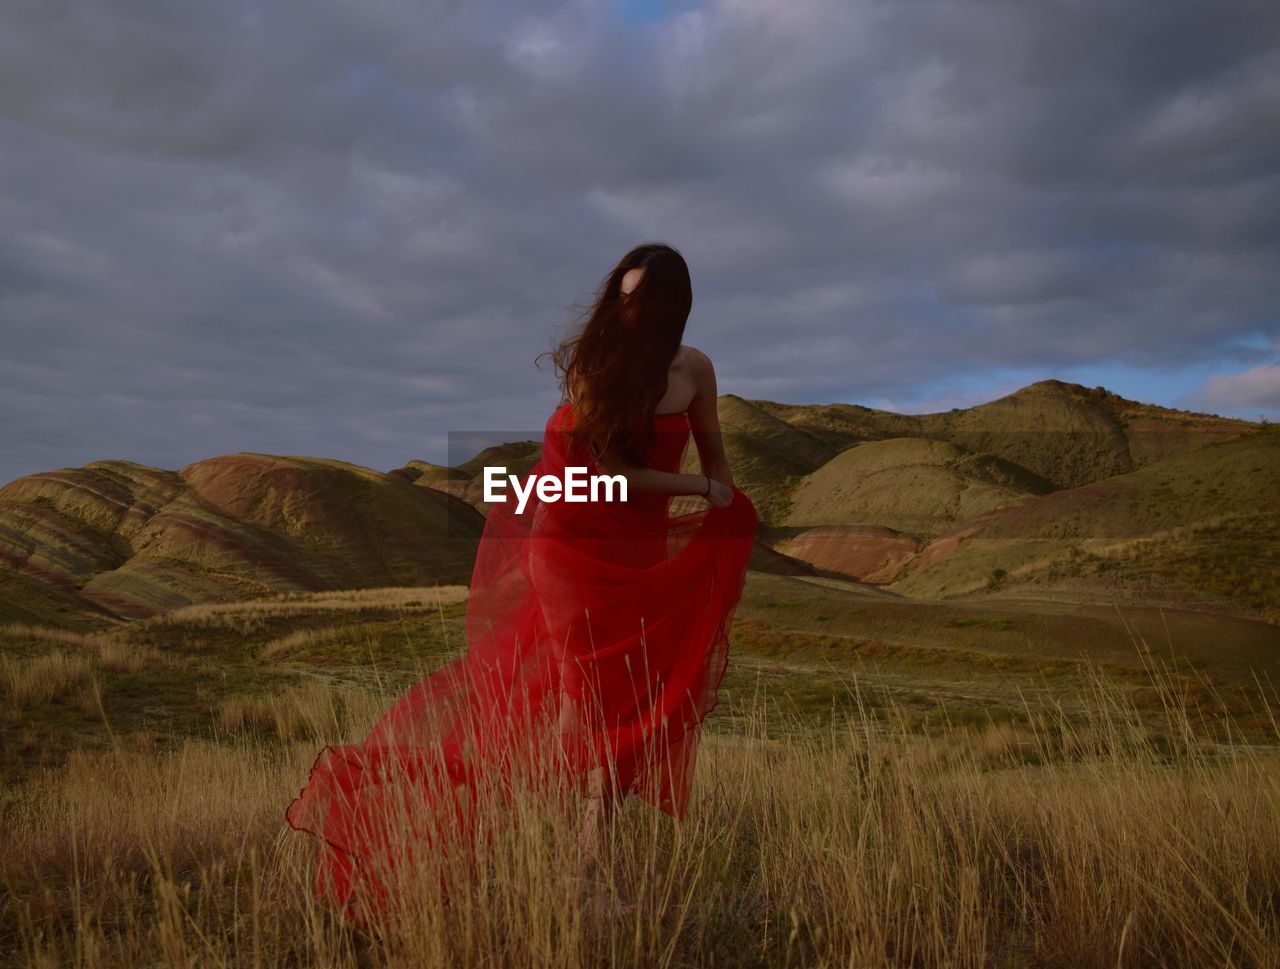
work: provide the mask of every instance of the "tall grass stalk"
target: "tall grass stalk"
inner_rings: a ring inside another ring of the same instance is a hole
[[[1049,966],[1074,967],[1205,966],[1280,966],[1280,765],[1275,746],[1245,744],[1207,715],[1202,696],[1184,689],[1153,660],[1149,671],[1163,714],[1148,723],[1125,692],[1096,668],[1077,703],[1026,709],[1025,722],[921,733],[896,706],[862,704],[857,678],[849,684],[854,712],[808,732],[778,714],[773,698],[759,694],[733,732],[704,734],[694,800],[683,823],[629,798],[606,825],[595,867],[587,864],[578,841],[579,802],[572,789],[518,791],[514,801],[472,804],[487,837],[474,860],[447,839],[439,851],[404,869],[393,920],[355,933],[312,896],[315,840],[285,827],[281,815],[315,758],[317,734],[334,743],[361,737],[368,722],[341,722],[324,690],[300,691],[260,716],[288,719],[306,739],[285,743],[238,730],[161,755],[116,748],[107,756],[80,753],[4,796],[5,853],[0,858],[0,960],[31,966],[645,966]],[[370,719],[394,697],[370,695],[358,708]]]

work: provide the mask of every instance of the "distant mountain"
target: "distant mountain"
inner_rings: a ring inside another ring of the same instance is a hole
[[[726,451],[738,485],[752,498],[764,523],[773,525],[863,522],[931,532],[999,504],[1056,489],[1078,486],[1255,429],[1252,422],[1161,407],[1125,399],[1106,390],[1046,379],[984,405],[931,414],[906,415],[849,404],[792,405],[722,394],[717,403]],[[492,448],[454,469],[412,461],[398,472],[418,484],[448,491],[482,509],[480,471],[486,463],[501,463],[524,474],[540,457],[540,442],[523,440]],[[849,498],[848,475],[860,475],[866,462],[884,478],[863,488],[863,501]],[[919,477],[929,463],[936,469],[921,490],[905,487],[911,464]],[[933,445],[913,452],[909,443],[894,439],[918,439],[953,445],[947,457]],[[691,441],[682,470],[698,471],[698,455]],[[874,442],[885,442],[854,457],[848,449]],[[843,500],[827,505],[837,486],[843,487]],[[895,510],[881,506],[885,500],[902,506]],[[894,469],[894,453],[902,458],[901,467]]]
[[[0,619],[71,623],[82,613],[99,611],[139,618],[199,601],[228,601],[278,592],[468,581],[483,518],[467,504],[440,491],[411,485],[403,479],[344,462],[314,458],[241,453],[201,460],[174,472],[123,461],[104,461],[22,477],[0,488]]]
[[[1043,380],[985,404],[936,413],[905,415],[848,404],[790,405],[756,399],[748,403],[837,451],[865,441],[905,437],[923,437],[949,442],[973,452],[995,455],[1019,465],[1057,488],[1075,487],[1242,434],[1256,427],[1252,422],[1162,407],[1123,398],[1101,387],[1091,388],[1055,380]]]

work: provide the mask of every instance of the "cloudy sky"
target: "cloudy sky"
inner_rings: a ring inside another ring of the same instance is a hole
[[[916,412],[981,402],[1050,376],[1172,406],[1280,420],[1280,6],[1271,1],[932,2],[849,0],[511,0],[111,0],[5,0],[0,12],[0,479],[118,457],[169,469],[231,451],[318,455],[389,470],[413,458],[444,461],[448,433],[482,428],[538,432],[558,397],[553,374],[532,364],[622,254],[640,241],[665,240],[686,255],[695,287],[686,340],[713,356],[722,392],[793,402],[845,401]]]

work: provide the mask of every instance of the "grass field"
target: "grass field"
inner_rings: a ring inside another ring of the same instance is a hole
[[[483,966],[1280,966],[1280,751],[1274,626],[1200,612],[999,599],[912,601],[848,583],[749,573],[721,703],[708,720],[693,803],[683,825],[630,798],[607,830],[597,867],[588,870],[578,852],[576,803],[531,796],[512,815],[478,806],[495,838],[474,872],[445,851],[435,867],[417,868],[399,921],[366,935],[341,926],[310,895],[314,839],[286,828],[281,813],[302,785],[320,744],[358,740],[394,697],[463,646],[463,587],[374,590],[201,607],[81,634],[16,623],[0,629],[4,854],[0,862],[0,964],[47,966]]]

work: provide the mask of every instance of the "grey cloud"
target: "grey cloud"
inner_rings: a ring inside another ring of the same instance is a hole
[[[1113,363],[1155,368],[1242,362],[1239,341],[1280,335],[1280,128],[1280,8],[1261,2],[1082,3],[711,0],[650,27],[619,23],[606,0],[531,3],[302,0],[200,4],[20,0],[0,10],[0,407],[0,479],[115,453],[167,467],[231,449],[321,454],[388,468],[414,457],[443,460],[446,432],[471,428],[537,429],[557,397],[553,379],[531,362],[624,250],[644,239],[667,239],[689,258],[696,288],[687,339],[715,357],[722,391],[790,400],[968,400],[973,390],[948,390],[955,376]],[[1211,385],[1234,400],[1263,400],[1246,380]]]

